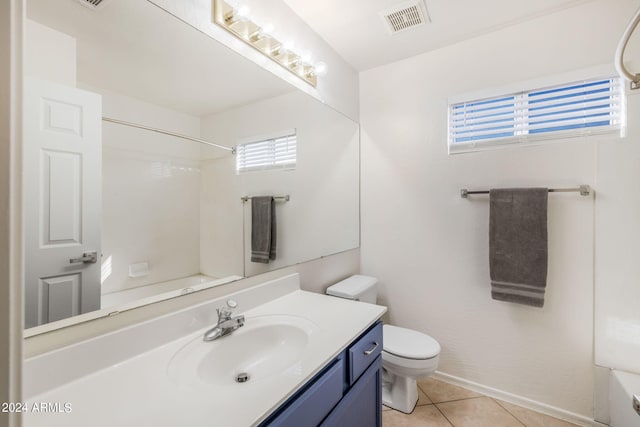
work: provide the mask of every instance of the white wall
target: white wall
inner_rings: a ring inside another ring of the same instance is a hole
[[[25,32],[25,75],[73,87],[76,87],[76,39],[31,20],[26,19]]]
[[[429,333],[442,344],[440,371],[590,418],[592,414],[593,381],[594,227],[612,223],[619,208],[612,206],[611,214],[594,217],[594,199],[572,194],[553,194],[549,201],[549,260],[547,294],[543,310],[491,300],[488,267],[488,198],[460,199],[459,189],[519,186],[543,186],[558,187],[590,184],[597,188],[598,204],[607,202],[607,195],[599,189],[598,160],[601,151],[617,145],[631,146],[640,136],[634,125],[626,139],[592,137],[538,146],[447,156],[447,97],[611,62],[618,39],[638,1],[618,0],[613,8],[610,1],[599,0],[472,39],[443,49],[361,73],[362,179],[362,272],[380,278],[381,302],[389,305],[391,322]],[[640,113],[635,106],[630,104],[630,121]],[[616,174],[614,163],[601,173]]]
[[[180,0],[150,0],[154,3],[217,40],[305,92],[325,102],[354,120],[359,118],[358,86],[358,73],[347,63],[317,34],[281,0],[263,0],[252,2],[255,10],[260,9],[265,11],[261,19],[271,22],[280,31],[291,36],[296,45],[308,50],[317,58],[328,64],[329,74],[319,78],[318,85],[314,88],[273,61],[260,53],[222,28],[212,23],[212,0],[194,0],[187,2]]]
[[[596,255],[595,360],[598,365],[620,369],[640,374],[640,286],[638,282],[640,275],[640,265],[637,260],[640,253],[640,195],[637,191],[637,184],[640,180],[640,90],[636,90],[628,99],[628,127],[629,141],[620,141],[613,144],[603,144],[598,147],[598,172],[597,176],[598,200],[596,208]],[[631,61],[628,69],[640,74],[640,28],[637,29],[625,57]]]
[[[213,275],[226,275],[237,274],[250,276],[354,248],[359,245],[358,217],[359,145],[358,125],[341,114],[301,92],[294,92],[203,118],[202,137],[229,146],[236,146],[242,139],[276,134],[296,128],[297,140],[297,164],[295,170],[278,170],[253,172],[237,175],[235,169],[235,156],[228,156],[203,162],[202,172],[201,251],[201,264],[203,273]],[[277,258],[268,264],[250,263],[251,210],[250,203],[241,204],[240,197],[256,195],[288,195],[291,201],[276,204],[277,224]]]
[[[199,258],[200,144],[169,136],[103,121],[103,161],[102,242],[103,264],[109,264],[110,273],[102,285],[102,294],[200,273]],[[94,88],[87,88],[103,96],[103,114],[108,117],[198,137],[200,132],[200,118],[192,116],[121,95]],[[150,274],[137,278],[129,278],[129,264],[148,262]]]

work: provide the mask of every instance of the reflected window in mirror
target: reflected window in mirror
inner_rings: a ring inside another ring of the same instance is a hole
[[[243,173],[253,171],[279,169],[295,169],[296,165],[296,149],[297,141],[295,129],[284,132],[280,132],[277,136],[254,138],[250,138],[247,142],[240,143],[236,148],[236,169],[237,173]]]

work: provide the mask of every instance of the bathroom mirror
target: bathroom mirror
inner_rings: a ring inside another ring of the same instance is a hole
[[[358,247],[359,243],[359,125],[146,0],[109,0],[96,7],[83,0],[28,0],[25,57],[25,274],[26,336],[87,320]],[[237,172],[237,154],[196,141],[206,141],[230,148],[243,143],[277,139],[286,135],[296,140],[296,167]],[[266,195],[276,197],[277,250],[275,259],[267,264],[251,262],[251,197]]]

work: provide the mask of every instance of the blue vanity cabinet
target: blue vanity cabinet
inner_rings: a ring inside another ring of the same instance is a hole
[[[309,381],[293,396],[264,421],[260,425],[260,427],[372,427],[381,427],[381,393],[382,379],[381,375],[382,323],[378,322],[351,343],[346,350],[324,367],[322,371]]]
[[[382,340],[382,323],[378,322],[351,344],[347,349],[348,361],[348,377],[347,379],[349,386],[353,386],[358,379],[365,371],[376,359],[381,353],[383,345]]]
[[[379,355],[324,421],[321,425],[323,427],[350,427],[354,426],[363,427],[381,427],[381,392],[382,380],[381,376],[382,356]]]

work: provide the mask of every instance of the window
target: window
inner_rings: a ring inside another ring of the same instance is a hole
[[[236,150],[236,165],[237,173],[242,173],[252,171],[276,169],[295,169],[296,163],[296,129],[280,133],[279,136],[259,139],[237,145]]]
[[[620,131],[624,124],[624,89],[618,77],[590,80],[476,100],[454,103],[449,104],[449,153],[472,151],[485,148],[531,142],[538,140],[579,136],[597,133],[608,133]]]

